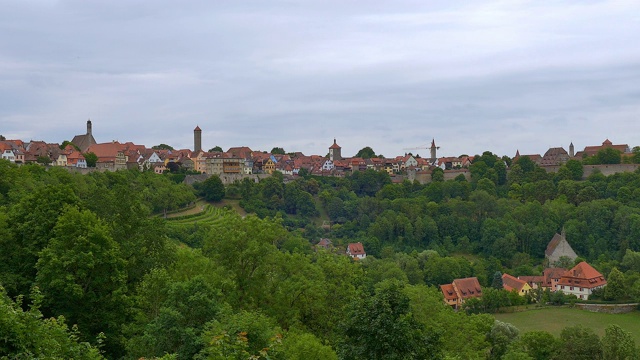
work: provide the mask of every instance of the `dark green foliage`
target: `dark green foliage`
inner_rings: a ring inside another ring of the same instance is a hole
[[[621,152],[613,148],[605,148],[600,150],[599,150],[597,154],[583,159],[583,163],[591,165],[598,164],[621,164],[622,160]]]
[[[607,278],[607,285],[604,290],[604,299],[609,301],[614,300],[621,300],[625,298],[627,292],[625,288],[625,277],[623,273],[615,267],[614,267],[609,274]]]
[[[88,153],[83,153],[83,155],[87,164],[87,167],[91,167],[89,168],[95,167],[97,162],[98,158],[96,154],[92,152],[86,152]]]
[[[191,359],[204,348],[206,344],[202,336],[206,322],[215,320],[220,310],[220,306],[218,302],[219,292],[201,275],[185,281],[173,281],[163,276],[163,272],[156,272],[146,279],[145,283],[148,295],[155,294],[156,308],[150,315],[154,315],[141,329],[138,335],[129,340],[128,347],[130,354],[137,357],[148,356],[161,356],[166,353],[175,353],[178,359]],[[159,283],[160,278],[169,283]]]
[[[364,158],[362,159],[367,159],[376,157],[376,155],[372,148],[367,146],[359,150],[355,157]]]
[[[490,359],[501,359],[506,352],[510,344],[518,338],[519,330],[515,326],[496,320],[491,330],[487,335],[488,339],[491,344],[491,350],[488,357]]]
[[[40,303],[43,297],[36,288],[30,297],[35,301],[30,304],[28,310],[23,310],[20,297],[15,303],[8,297],[4,289],[0,285],[0,357],[10,359],[26,359],[31,358],[54,359],[104,359],[98,348],[87,343],[79,341],[79,335],[76,327],[69,329],[63,316],[45,319],[40,311]],[[98,343],[104,338],[99,334]]]
[[[521,335],[519,340],[514,345],[514,347],[522,350],[534,360],[545,360],[552,359],[557,352],[560,345],[559,340],[549,333],[545,331],[531,331],[533,332],[528,332]]]
[[[220,146],[216,146],[208,150],[208,152],[223,152],[223,150]]]
[[[159,150],[173,150],[175,149],[171,146],[163,143],[158,145],[152,146],[152,149]]]
[[[605,334],[602,339],[603,359],[628,360],[637,359],[637,351],[635,342],[631,334],[621,328],[617,325],[609,325],[605,330]]]
[[[500,271],[496,271],[493,276],[493,281],[492,279],[491,287],[495,289],[503,289],[503,285],[502,274]]]
[[[273,147],[270,153],[274,155],[282,155],[286,154],[285,150],[283,148],[279,147]]]
[[[74,193],[72,188],[67,185],[52,184],[39,186],[20,198],[18,202],[11,207],[7,221],[12,224],[9,238],[0,239],[0,243],[7,242],[0,253],[0,268],[5,269],[4,284],[11,296],[15,296],[19,294],[28,294],[35,278],[36,272],[35,266],[40,253],[47,245],[60,214],[66,205],[77,205],[80,199]]]
[[[70,141],[66,140],[61,143],[63,144],[60,144],[59,148],[63,150],[65,149],[67,145],[71,145],[75,150],[80,151],[81,151],[79,147],[75,144]]]
[[[128,311],[125,264],[118,245],[110,235],[109,228],[91,212],[87,210],[81,211],[74,207],[67,206],[58,220],[53,232],[53,237],[42,252],[36,265],[37,271],[36,283],[44,295],[44,305],[53,314],[62,315],[72,323],[78,325],[84,340],[88,340],[103,332],[107,335],[107,347],[115,354],[118,347],[119,325],[125,321]]]
[[[435,167],[437,168],[434,168],[431,174],[431,180],[434,182],[440,182],[444,181],[444,170],[441,169],[441,168]]]
[[[578,326],[567,327],[562,330],[560,337],[560,345],[555,356],[556,359],[581,360],[597,360],[602,359],[602,344],[598,336],[591,330],[578,325]]]
[[[51,164],[52,162],[51,158],[47,156],[38,156],[36,160],[36,161],[38,164],[47,165]]]
[[[410,312],[409,299],[402,291],[402,283],[395,281],[388,281],[379,284],[374,292],[358,300],[351,305],[342,325],[342,332],[343,336],[338,347],[339,356],[343,359],[420,359],[426,358],[435,359],[443,358],[439,344],[439,335],[432,331],[426,331],[421,328]]]
[[[218,202],[224,198],[225,194],[225,190],[224,185],[218,176],[214,175],[204,181],[199,188],[200,188],[200,194],[208,201]]]

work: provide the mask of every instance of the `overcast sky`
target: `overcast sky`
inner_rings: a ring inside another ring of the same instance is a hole
[[[366,145],[387,156],[403,154],[406,148],[427,147],[434,137],[442,156],[479,153],[489,150],[500,155],[543,153],[550,147],[599,145],[606,137],[617,144],[640,145],[640,1],[463,1],[345,0],[291,1],[132,0],[74,1],[0,0],[0,133],[6,137],[61,142],[86,131],[86,119],[92,119],[94,136],[99,143],[119,139],[149,146],[166,143],[178,148],[193,148],[193,130],[197,124],[203,129],[203,148],[248,146],[255,150],[269,150],[276,145],[290,151],[325,155],[335,137],[345,156],[351,156]],[[427,155],[428,150],[413,150],[417,153]]]

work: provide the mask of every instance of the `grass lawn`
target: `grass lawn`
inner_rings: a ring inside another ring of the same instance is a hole
[[[547,308],[530,310],[512,313],[496,314],[495,318],[501,321],[510,323],[517,327],[521,333],[538,330],[547,331],[558,337],[562,329],[569,326],[580,325],[593,329],[595,333],[602,337],[607,326],[614,323],[632,334],[635,340],[636,344],[640,344],[640,310],[625,314],[614,314],[596,313],[573,308],[561,307],[549,307]]]

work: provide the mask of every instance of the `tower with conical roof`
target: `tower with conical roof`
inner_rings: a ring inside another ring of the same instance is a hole
[[[431,160],[432,164],[435,163],[436,158],[437,160],[437,156],[436,152],[438,148],[435,143],[435,141],[436,140],[432,139],[432,143],[430,149]]]
[[[569,157],[572,158],[575,156],[574,147],[573,143],[571,141],[569,148]]]
[[[197,152],[202,150],[201,141],[202,132],[198,125],[194,130],[194,152]]]
[[[336,139],[334,137],[334,142],[332,143],[334,144],[329,147],[329,159],[332,161],[338,160],[342,160],[341,151],[341,147],[336,143]]]

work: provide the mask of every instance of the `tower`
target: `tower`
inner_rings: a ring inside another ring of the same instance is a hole
[[[329,151],[329,159],[332,161],[338,160],[342,160],[341,153],[341,147],[336,143],[336,139],[334,137],[334,144],[330,146]]]
[[[434,163],[437,158],[436,150],[439,148],[435,146],[435,141],[436,140],[432,139],[432,143],[430,148],[431,162]]]
[[[92,135],[92,123],[90,119],[87,122],[87,135]]]
[[[202,150],[201,142],[202,132],[198,125],[194,130],[194,152],[197,152]]]
[[[572,158],[575,156],[574,150],[574,146],[572,142],[571,141],[569,148],[569,157]]]

